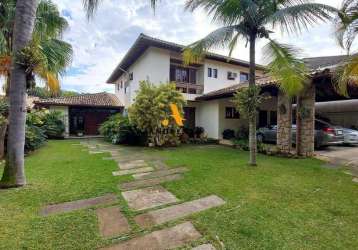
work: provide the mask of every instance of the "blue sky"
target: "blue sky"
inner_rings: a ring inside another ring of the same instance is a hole
[[[72,44],[74,51],[74,57],[72,65],[61,79],[62,88],[84,92],[114,91],[114,87],[105,83],[110,74],[140,33],[183,44],[189,44],[201,38],[217,27],[210,20],[203,11],[190,12],[184,11],[185,0],[161,0],[154,14],[149,4],[150,0],[103,0],[97,13],[93,20],[87,21],[82,6],[82,1],[64,0],[54,0],[69,23],[69,28],[64,35],[64,39]],[[302,57],[334,55],[345,53],[337,45],[333,37],[334,31],[332,24],[319,24],[300,35],[282,36],[279,30],[274,36],[280,41],[294,45],[302,49]],[[237,48],[232,57],[248,60],[248,50],[243,43],[239,43]],[[342,0],[317,0],[315,1],[328,4],[338,8]],[[257,62],[264,63],[261,50],[265,43],[260,42],[258,45]],[[227,54],[225,50],[216,52]]]

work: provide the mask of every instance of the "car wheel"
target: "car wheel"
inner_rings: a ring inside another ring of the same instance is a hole
[[[258,134],[257,137],[257,141],[261,143],[264,141],[264,136],[262,134]]]

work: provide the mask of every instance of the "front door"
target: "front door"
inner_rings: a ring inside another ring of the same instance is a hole
[[[83,134],[85,127],[85,119],[84,115],[80,114],[76,114],[72,116],[71,115],[70,128],[70,134],[77,134],[78,132],[82,132]]]
[[[185,119],[184,123],[184,127],[192,129],[196,128],[195,127],[195,107],[184,107],[184,119]]]

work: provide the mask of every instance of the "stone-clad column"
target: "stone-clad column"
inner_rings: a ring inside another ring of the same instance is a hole
[[[278,94],[277,105],[277,146],[280,152],[286,154],[290,153],[292,145],[291,143],[292,141],[292,135],[291,131],[292,123],[292,103],[290,98],[284,93],[280,90]]]
[[[300,102],[300,106],[298,108],[298,112],[300,112],[298,117],[300,117],[301,131],[299,152],[298,153],[303,156],[312,156],[314,153],[314,135],[315,125],[314,127],[315,121],[315,86],[311,83],[303,92],[300,97],[301,98]]]

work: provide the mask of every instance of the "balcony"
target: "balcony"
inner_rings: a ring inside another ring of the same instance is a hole
[[[172,62],[170,66],[170,81],[176,83],[176,87],[178,91],[182,92],[187,100],[194,100],[196,96],[202,94],[204,90],[204,86],[202,84],[198,84],[197,82],[198,68],[193,66],[185,67],[182,65]]]

